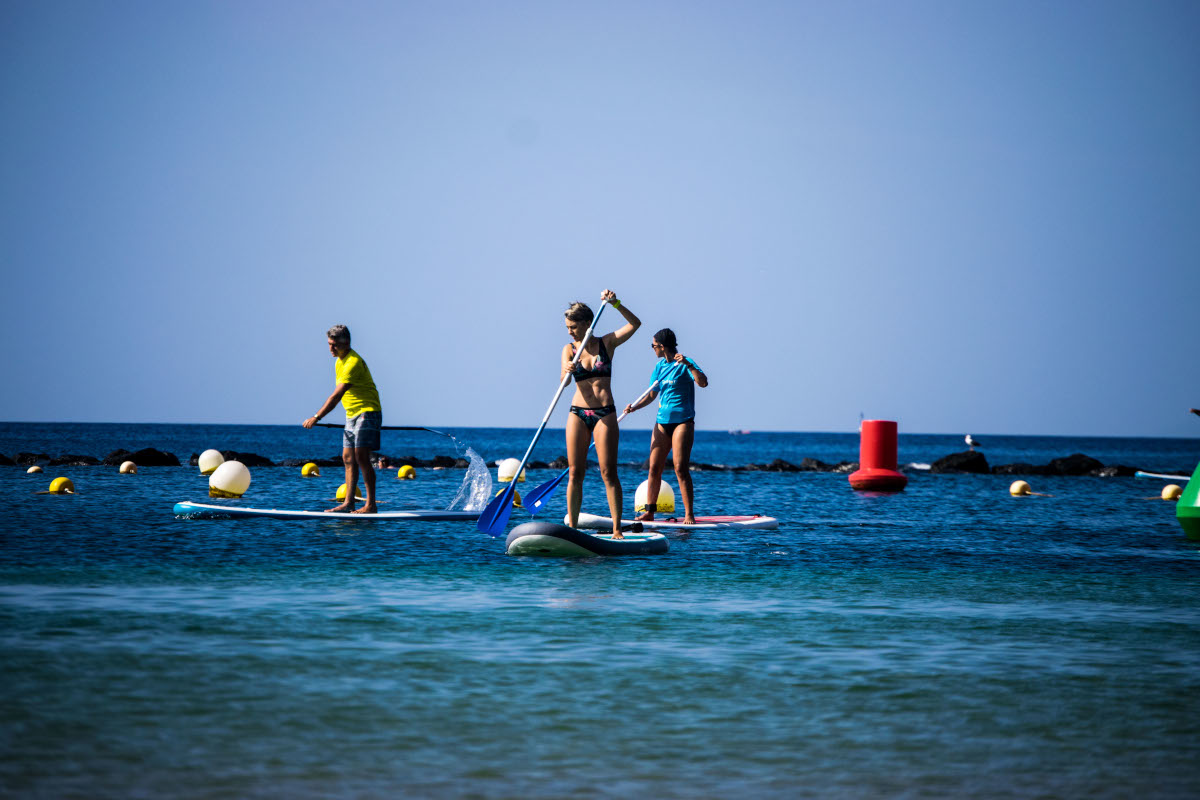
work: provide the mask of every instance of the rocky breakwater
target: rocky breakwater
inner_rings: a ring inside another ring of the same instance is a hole
[[[951,454],[937,460],[929,468],[930,473],[951,474],[956,473],[1008,475],[1123,477],[1132,477],[1139,470],[1135,467],[1120,465],[1105,465],[1097,459],[1078,453],[1056,459],[1043,466],[1019,462],[991,467],[983,453],[976,451],[964,451]]]

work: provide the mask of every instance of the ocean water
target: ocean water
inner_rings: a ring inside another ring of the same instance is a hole
[[[841,474],[704,471],[695,475],[699,513],[770,513],[782,521],[778,531],[693,532],[656,558],[518,559],[468,524],[176,520],[172,503],[205,498],[207,480],[187,466],[120,475],[111,467],[60,467],[32,477],[19,467],[0,468],[0,714],[0,796],[69,798],[716,797],[1197,797],[1200,785],[1200,544],[1184,538],[1157,480],[1030,477],[1044,497],[1011,498],[1008,477],[911,473],[907,490],[894,496],[855,493]],[[185,459],[209,446],[278,459],[336,455],[339,433],[264,426],[48,425],[0,423],[0,452],[90,453],[155,446]],[[1148,470],[1191,472],[1200,456],[1200,440],[985,437],[990,463],[1046,461],[1075,452]],[[701,432],[693,458],[711,463],[857,459],[855,435]],[[336,468],[315,480],[283,467],[254,469],[246,504],[321,508],[343,478]],[[464,470],[421,470],[413,482],[380,477],[381,497],[390,508],[445,507],[459,490]],[[487,460],[522,455],[532,430],[452,429]],[[385,435],[384,453],[424,457],[456,454],[446,438],[408,432]],[[962,448],[961,437],[900,435],[901,462],[928,462]],[[625,431],[621,475],[630,507],[649,433]],[[561,431],[547,431],[533,457],[548,461],[562,453]],[[58,474],[76,482],[76,496],[36,495]],[[585,489],[585,510],[602,510],[602,485],[594,470]],[[559,518],[566,510],[561,488],[543,515]],[[532,469],[520,492],[558,473]]]

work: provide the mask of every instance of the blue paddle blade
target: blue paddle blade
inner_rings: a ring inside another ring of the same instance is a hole
[[[569,469],[563,471],[560,475],[540,485],[526,494],[523,504],[530,514],[535,515],[543,508],[545,502],[550,497],[569,471]]]
[[[477,529],[495,537],[503,533],[512,511],[512,499],[515,488],[515,481],[513,481],[498,495],[488,505],[481,514],[477,523]]]

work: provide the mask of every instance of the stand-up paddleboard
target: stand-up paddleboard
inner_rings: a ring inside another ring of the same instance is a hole
[[[665,536],[659,533],[634,532],[624,533],[623,539],[613,539],[611,534],[592,534],[545,520],[536,520],[516,526],[506,537],[506,552],[510,555],[577,557],[662,554],[668,552],[669,544]]]
[[[685,531],[696,530],[765,529],[777,529],[779,524],[777,518],[761,515],[745,515],[741,516],[696,516],[696,524],[685,524],[681,518],[674,517],[644,521],[622,520],[622,525],[640,524],[646,529]],[[610,530],[613,524],[611,517],[579,513],[578,526],[584,529]]]
[[[174,514],[180,517],[195,519],[263,518],[287,520],[304,520],[333,519],[359,521],[474,521],[479,518],[481,511],[421,510],[398,511],[369,514],[359,513],[257,508],[228,505],[205,504],[186,501],[174,504]]]
[[[1135,478],[1144,478],[1168,480],[1177,480],[1188,481],[1190,477],[1183,475],[1178,475],[1154,473],[1142,471],[1137,471],[1133,474]]]

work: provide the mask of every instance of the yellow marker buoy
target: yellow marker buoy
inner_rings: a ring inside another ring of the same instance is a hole
[[[415,479],[416,475],[415,470],[412,465],[403,465],[399,467],[397,474],[397,479],[402,480],[408,480]]]
[[[342,501],[346,499],[346,494],[347,490],[344,482],[338,489],[336,493],[336,500]],[[363,496],[362,491],[356,484],[355,491],[355,497],[361,499]]]
[[[48,492],[54,494],[75,494],[75,489],[74,484],[69,478],[63,477],[56,477],[50,484]]]
[[[209,497],[221,497],[232,498],[241,497],[249,487],[251,482],[250,472],[245,465],[237,461],[221,462],[211,474],[209,484]]]
[[[1169,484],[1164,487],[1161,493],[1162,500],[1173,501],[1177,501],[1180,497],[1182,493],[1181,487],[1175,484]]]
[[[42,467],[35,465],[27,468],[27,474],[35,474],[42,473],[43,471]]]
[[[218,451],[214,449],[208,449],[201,453],[198,458],[198,465],[202,475],[212,475],[224,461],[223,455]]]
[[[308,462],[302,466],[301,475],[307,477],[320,477],[320,474],[318,465],[312,462]]]
[[[1010,487],[1010,494],[1015,497],[1026,496],[1052,497],[1052,495],[1032,491],[1030,486],[1026,481],[1018,480],[1013,483]]]
[[[523,468],[518,476],[516,473],[519,466],[520,468],[520,460],[513,458],[508,458],[499,463],[497,469],[498,480],[503,483],[512,482],[515,476],[517,482],[525,482],[526,478],[525,470]]]
[[[517,493],[514,489],[513,494],[512,504],[514,508],[523,508],[522,500],[518,492]],[[502,492],[503,494],[504,489],[503,489],[496,493],[497,498]]]
[[[675,496],[673,488],[665,480],[660,482],[660,487],[655,509],[656,513],[673,513],[675,509]],[[647,503],[649,484],[649,480],[645,480],[635,491],[635,514],[643,514],[647,509]]]
[[[122,474],[137,474],[137,467],[135,463],[131,461],[125,461],[120,466],[118,471]]]

